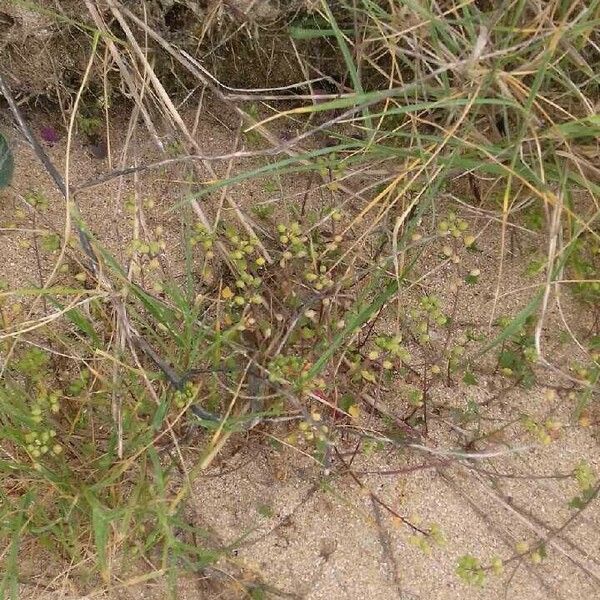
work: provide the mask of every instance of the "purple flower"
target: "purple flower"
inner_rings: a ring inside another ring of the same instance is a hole
[[[40,131],[40,135],[42,139],[46,142],[51,145],[58,142],[60,138],[59,133],[52,127],[48,126],[46,127],[42,127]]]

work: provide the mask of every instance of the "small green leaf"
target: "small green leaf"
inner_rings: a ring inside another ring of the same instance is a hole
[[[55,252],[59,250],[61,244],[59,234],[51,233],[44,236],[41,241],[41,245],[43,250],[47,252]]]
[[[599,489],[596,487],[589,487],[584,489],[580,495],[575,497],[570,501],[568,505],[570,508],[580,510],[584,508],[595,498],[598,493]]]
[[[585,491],[587,489],[592,487],[595,483],[596,478],[594,472],[592,468],[585,460],[581,460],[575,469],[574,474],[577,481],[581,490]]]
[[[349,408],[354,404],[355,404],[355,399],[352,395],[346,394],[344,394],[340,399],[339,405],[342,411],[348,412]]]
[[[480,587],[484,585],[485,581],[485,573],[478,559],[471,555],[464,555],[459,558],[458,564],[456,570],[457,575],[464,581],[469,584],[478,586]]]
[[[362,369],[360,373],[362,377],[364,380],[372,383],[376,383],[376,379],[374,374],[370,371],[366,369]]]
[[[161,427],[166,415],[168,407],[169,406],[167,401],[163,399],[159,405],[154,415],[152,423],[152,427],[154,431],[158,431]]]
[[[490,566],[491,570],[494,575],[502,575],[503,571],[504,571],[504,567],[502,559],[498,557],[493,557],[491,560]]]
[[[107,562],[107,551],[111,518],[109,512],[104,509],[99,503],[95,503],[92,508],[92,527],[97,555],[98,565],[102,574],[106,576]]]
[[[85,316],[81,310],[77,309],[71,309],[65,313],[65,317],[71,321],[81,332],[90,338],[94,346],[99,347],[100,345],[100,339],[94,328],[92,322]],[[60,303],[54,303],[58,305]]]
[[[578,496],[576,496],[570,500],[568,504],[569,508],[577,510],[581,510],[581,509],[585,508],[586,504],[582,498]]]
[[[14,168],[14,158],[5,137],[0,133],[0,188],[7,187],[11,184]]]
[[[466,385],[477,385],[478,382],[474,374],[470,371],[465,371],[463,378],[463,383]]]
[[[521,361],[519,355],[515,352],[511,350],[505,350],[500,353],[499,358],[499,366],[504,369],[509,369],[514,370],[519,366]]]

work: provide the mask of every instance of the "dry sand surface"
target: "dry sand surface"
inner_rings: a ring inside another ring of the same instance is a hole
[[[596,501],[571,522],[568,500],[578,493],[573,477],[553,477],[570,473],[583,457],[600,473],[600,449],[592,427],[569,426],[571,407],[565,397],[550,390],[561,381],[545,372],[541,379],[551,386],[501,391],[507,382],[482,377],[477,388],[456,385],[437,391],[440,406],[464,406],[469,397],[479,402],[500,395],[485,417],[506,424],[524,409],[530,414],[549,415],[566,424],[556,442],[541,448],[515,424],[507,429],[505,438],[488,444],[486,451],[501,453],[496,457],[444,462],[442,454],[452,448],[452,425],[444,411],[432,416],[425,450],[381,450],[367,456],[359,452],[352,464],[354,476],[335,468],[329,476],[313,461],[290,448],[272,449],[266,431],[254,431],[244,440],[233,440],[198,479],[186,510],[193,523],[219,532],[222,543],[240,542],[237,556],[240,572],[250,580],[265,581],[273,590],[266,595],[315,600],[371,599],[376,600],[544,600],[550,598],[568,600],[600,598],[600,512]],[[64,223],[64,203],[33,154],[15,131],[8,133],[17,158],[13,188],[1,192],[0,225],[14,224],[22,230],[0,233],[0,254],[3,258],[2,275],[12,288],[38,282],[51,266],[52,257],[37,256],[35,245],[26,248],[21,242],[33,236],[26,229],[53,227],[60,232]],[[166,597],[163,583],[126,580],[124,586],[90,592],[67,575],[56,577],[61,565],[41,564],[24,549],[22,559],[27,575],[21,598],[81,598],[150,599]],[[132,233],[122,206],[135,191],[133,176],[88,190],[78,196],[81,212],[92,233],[120,259]],[[156,201],[144,214],[149,232],[162,225],[169,243],[163,268],[177,273],[179,216],[173,209],[188,189],[176,167],[139,176],[136,194]],[[509,561],[502,576],[490,576],[484,588],[468,587],[455,574],[457,559],[468,552],[487,563],[492,556],[512,557],[518,541],[546,538],[547,557],[537,566],[528,558]],[[480,242],[482,252],[472,259],[489,283],[465,301],[464,321],[485,323],[491,311],[496,273],[491,269],[498,252],[498,233],[493,224]],[[209,117],[200,123],[195,136],[208,154],[232,151],[237,130]],[[108,170],[108,161],[92,158],[78,136],[73,141],[70,180],[76,184]],[[242,597],[234,581],[213,589],[201,576],[181,580],[181,599]],[[426,528],[436,522],[446,541],[426,552],[412,544],[411,532],[398,515]],[[136,129],[125,164],[159,158],[150,141]],[[232,190],[232,198],[244,206],[271,198],[257,181]],[[34,218],[21,199],[29,190],[41,190],[49,200],[51,209]],[[127,123],[115,123],[111,137],[113,166],[118,167]],[[531,285],[531,279],[524,280],[517,258],[506,263],[511,290]],[[306,189],[306,180],[288,181],[281,201]],[[51,157],[64,170],[65,138],[48,151]],[[522,297],[517,292],[503,299],[502,313],[512,313]],[[444,273],[427,284],[444,297]],[[529,448],[513,455],[502,452],[508,445]],[[544,342],[552,345],[551,324],[557,317],[552,313]],[[354,447],[350,439],[338,449],[351,454]],[[577,331],[585,327],[585,318],[571,324]],[[46,117],[37,114],[34,123],[44,126]]]

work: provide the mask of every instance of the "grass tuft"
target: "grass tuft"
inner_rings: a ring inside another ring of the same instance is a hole
[[[36,183],[3,231],[19,235],[21,250],[35,251],[38,280],[3,285],[0,295],[2,326],[0,337],[0,597],[18,597],[23,547],[55,555],[87,590],[145,577],[164,580],[175,596],[179,573],[227,574],[251,597],[263,597],[266,582],[248,580],[234,555],[239,543],[190,518],[186,504],[202,477],[232,441],[258,440],[310,457],[326,483],[347,471],[361,488],[351,461],[385,450],[469,468],[478,461],[557,443],[574,427],[589,428],[597,417],[599,364],[598,300],[600,296],[598,202],[598,1],[506,2],[392,2],[312,3],[313,9],[282,16],[278,35],[293,51],[294,66],[307,80],[271,89],[233,89],[162,32],[146,25],[141,12],[112,2],[104,8],[89,0],[83,32],[91,31],[86,75],[80,80],[67,137],[97,135],[105,123],[130,121],[122,166],[79,188],[69,179],[73,156],[66,161],[66,229],[53,229],[48,200]],[[79,215],[84,187],[102,188],[126,174],[131,184],[121,223],[130,239],[116,249]],[[546,559],[546,540],[541,536],[502,557],[466,554],[458,559],[457,576],[478,587],[524,557],[536,565]],[[212,157],[196,134],[197,119],[209,114],[197,89],[205,89],[222,112],[242,122],[231,154]],[[497,417],[498,400],[506,391],[536,387],[549,389],[549,402],[567,405],[569,423],[516,406]],[[374,505],[385,507],[410,532],[410,544],[426,554],[445,538],[436,524],[425,527],[394,511],[370,490]],[[124,171],[141,124],[169,158]],[[597,499],[598,485],[590,465],[580,463],[570,475],[580,487],[571,509],[581,511]],[[142,199],[140,179],[170,181],[178,201],[169,207]],[[227,36],[217,41],[219,13],[232,3],[216,3],[199,35],[201,42],[229,49]],[[484,402],[454,403],[451,390],[477,388],[486,380],[502,391]],[[87,100],[95,70],[104,69],[102,107]],[[5,138],[0,136],[0,188],[9,184],[9,170]],[[133,102],[126,116],[115,100],[116,82]],[[239,199],[258,187],[262,201],[254,204]],[[246,34],[265,35],[257,24],[244,23]],[[197,117],[184,108],[190,97],[198,102]],[[167,147],[157,133],[166,127],[172,143]],[[83,248],[78,250],[71,228],[78,231]]]

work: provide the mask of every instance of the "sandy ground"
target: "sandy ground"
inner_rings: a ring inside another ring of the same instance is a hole
[[[597,500],[572,522],[568,502],[578,491],[573,478],[555,478],[556,474],[568,474],[583,457],[600,473],[600,449],[593,429],[569,424],[571,406],[566,398],[540,386],[529,390],[507,389],[485,416],[504,424],[522,409],[531,414],[550,415],[566,424],[558,439],[548,446],[531,448],[518,454],[447,464],[434,461],[435,453],[451,450],[450,424],[442,412],[432,418],[425,450],[406,452],[393,449],[357,456],[352,465],[354,477],[335,466],[328,476],[311,460],[290,449],[273,450],[263,431],[254,431],[244,445],[232,442],[195,484],[194,493],[186,510],[192,522],[218,531],[222,543],[240,541],[236,561],[248,580],[265,582],[288,596],[308,600],[367,599],[380,600],[491,600],[584,599],[600,597],[600,515]],[[17,159],[13,188],[0,192],[0,226],[18,229],[0,232],[0,254],[4,259],[2,276],[11,288],[37,283],[47,274],[53,257],[38,256],[29,229],[44,227],[62,231],[65,205],[32,153],[16,132],[7,130]],[[125,200],[135,195],[156,201],[144,214],[149,233],[162,226],[169,244],[162,269],[177,269],[179,214],[172,209],[188,188],[173,168],[140,177],[136,187],[133,177],[94,188],[78,196],[81,213],[94,235],[120,258],[132,232],[124,211]],[[21,598],[164,598],[162,582],[128,583],[119,589],[87,591],[66,576],[55,579],[51,592],[43,584],[56,575],[56,565],[42,566],[24,552],[23,561],[29,576],[21,591]],[[487,563],[492,556],[513,557],[517,541],[532,540],[547,538],[547,557],[537,566],[528,558],[510,561],[502,576],[491,576],[483,589],[466,586],[454,573],[459,556],[470,553]],[[464,321],[486,323],[491,311],[496,274],[491,268],[498,251],[499,237],[493,230],[482,238],[471,267],[480,267],[489,284],[464,299]],[[243,204],[279,198],[281,203],[298,202],[307,187],[305,179],[285,181],[282,189],[270,193],[255,181],[233,189],[231,198]],[[231,151],[237,130],[209,117],[200,123],[195,135],[207,152]],[[441,391],[445,405],[463,406],[469,397],[484,403],[507,383],[482,377],[477,388],[458,385]],[[83,140],[75,138],[69,175],[75,183],[105,172],[109,163],[89,156]],[[198,578],[186,577],[180,582],[181,598],[242,598],[234,582],[214,592]],[[445,541],[427,551],[414,546],[411,529],[383,506],[425,528],[437,523]],[[531,285],[517,256],[506,263],[507,292]],[[34,217],[21,200],[31,190],[42,190],[51,209]],[[139,131],[128,152],[145,161],[160,156]],[[506,438],[489,447],[500,451],[508,440],[517,445],[535,445],[515,427],[507,429]],[[113,132],[113,166],[117,166],[126,125],[117,123]],[[504,296],[501,313],[512,314],[524,295],[515,291]],[[64,169],[65,139],[48,150],[55,163]],[[444,297],[447,279],[442,272],[426,284]],[[552,344],[551,328],[558,317],[553,312],[545,335]],[[585,328],[585,318],[571,324],[579,332]],[[348,440],[339,450],[350,452],[355,448]],[[557,385],[557,379],[545,374],[548,386]],[[36,116],[35,123],[46,124],[44,116]]]

